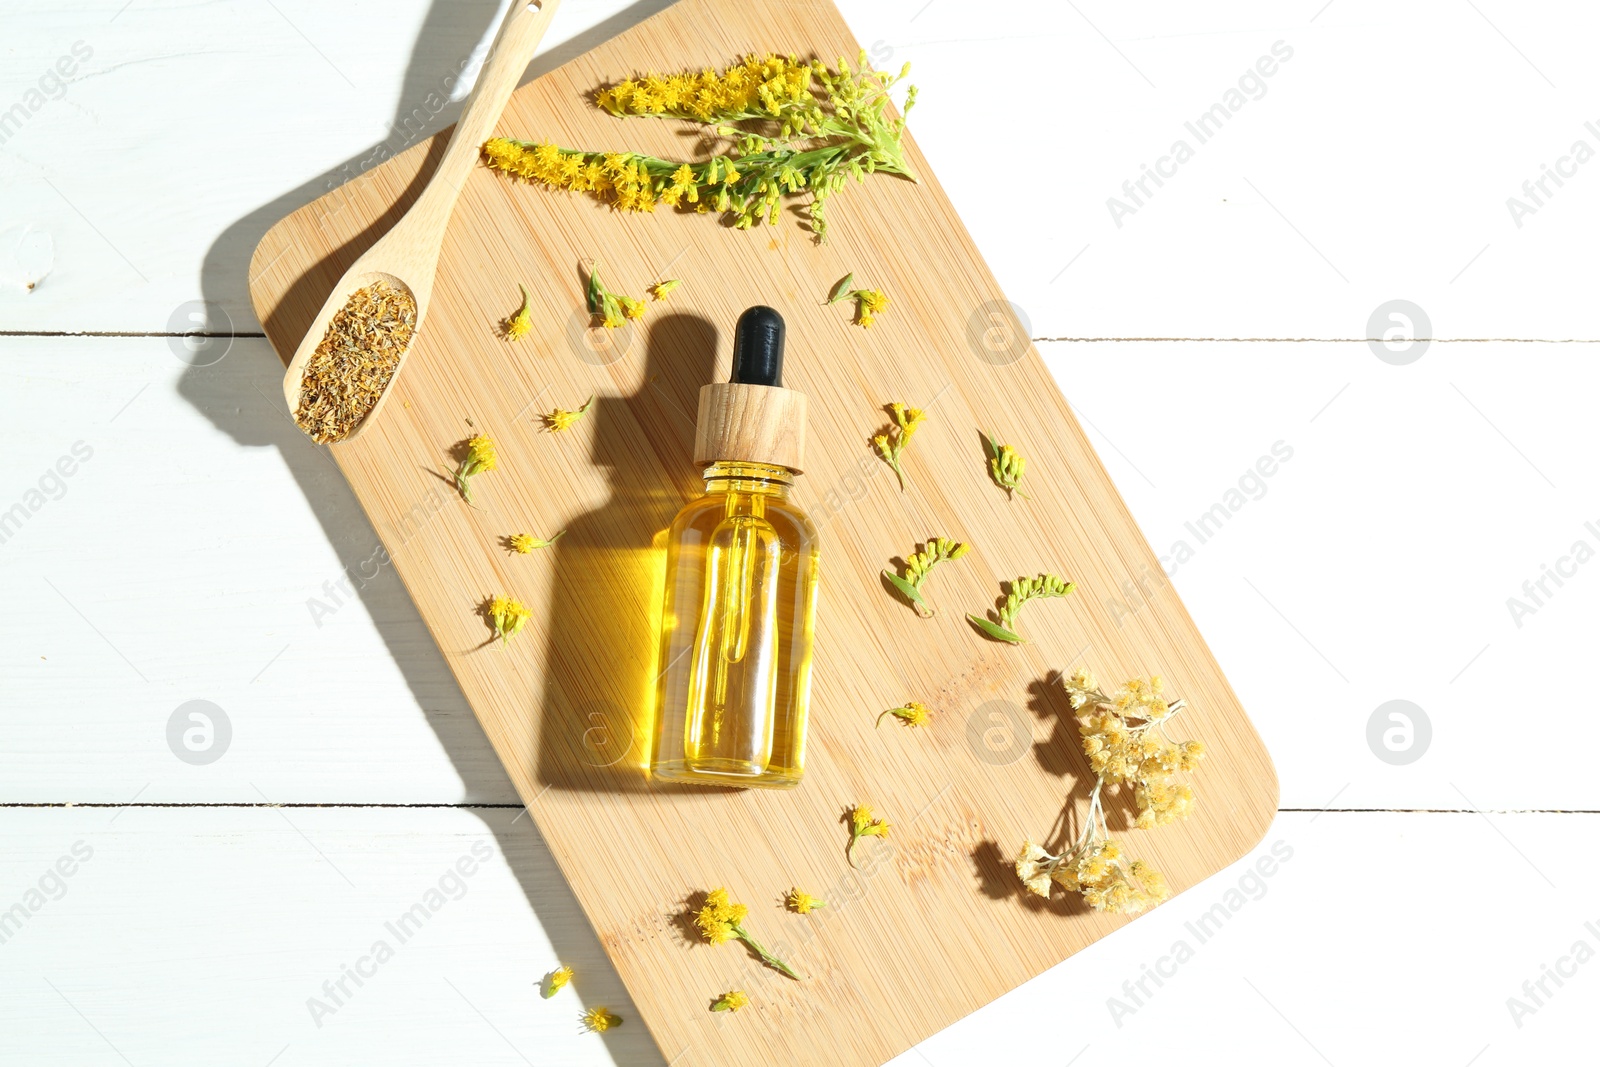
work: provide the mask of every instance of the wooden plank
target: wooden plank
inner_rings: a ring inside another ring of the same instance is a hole
[[[9,1063],[123,1064],[113,1047],[135,1064],[212,1067],[219,1063],[286,1064],[378,1063],[420,1067],[457,1062],[494,1067],[541,1064],[663,1067],[633,1007],[538,834],[513,812],[347,809],[57,809],[0,811],[0,906],[10,909],[79,840],[94,852],[0,948],[0,1057]],[[1519,1029],[1505,1002],[1568,953],[1596,916],[1582,888],[1600,878],[1600,856],[1571,842],[1594,837],[1596,815],[1458,814],[1284,814],[1241,862],[896,1059],[895,1067],[947,1067],[1032,1055],[1049,1041],[1055,1063],[1224,1062],[1209,1050],[1225,1049],[1234,1062],[1300,1064],[1383,1062],[1468,1063],[1503,1065],[1557,1061],[1590,1041],[1595,961],[1578,968]],[[389,933],[383,925],[415,905],[457,859],[486,843],[496,853],[361,987],[318,1028],[306,1002]],[[1489,865],[1515,883],[1530,907],[1485,909],[1478,893],[1442,892],[1422,914],[1383,892],[1350,892],[1352,862],[1464,886]],[[540,1000],[533,985],[558,957],[576,966],[576,983],[552,1001]],[[577,1032],[579,1008],[603,1003],[627,1020],[604,1038]],[[1181,940],[1193,955],[1176,967],[1170,955]],[[1160,987],[1146,977],[1145,965],[1167,972]],[[1145,980],[1136,1005],[1123,984]],[[356,886],[351,889],[318,853],[320,849]],[[1111,997],[1135,1009],[1112,1016]],[[754,1011],[724,1024],[745,1027]]]
[[[1563,559],[1600,514],[1583,495],[1587,398],[1600,389],[1600,367],[1575,348],[1544,350],[1534,374],[1505,375],[1526,350],[1510,343],[1439,346],[1407,369],[1380,364],[1363,344],[1323,346],[1297,358],[1269,346],[1102,343],[1040,346],[1118,487],[1274,754],[1285,806],[1452,808],[1471,801],[1485,808],[1586,809],[1595,801],[1583,776],[1552,776],[1537,762],[1500,758],[1504,704],[1492,680],[1558,676],[1591,653],[1600,616],[1600,584],[1586,563],[1529,616],[1512,619],[1506,601]],[[0,416],[13,434],[3,504],[8,509],[79,439],[96,451],[0,549],[10,609],[0,615],[6,743],[0,746],[0,802],[102,801],[259,802],[258,787],[274,800],[320,803],[515,803],[517,796],[393,568],[372,569],[380,538],[334,465],[291,427],[276,397],[282,366],[262,339],[243,339],[214,367],[183,367],[162,338],[0,338]],[[162,735],[177,705],[198,697],[219,703],[238,727],[227,757],[202,768],[177,762]],[[1401,768],[1375,760],[1364,742],[1367,719],[1382,702],[1402,697],[1421,705],[1435,726],[1427,757]],[[1204,543],[1188,530],[1280,440],[1295,453]],[[1109,614],[1142,610],[1138,586],[1101,595]],[[1580,716],[1567,727],[1576,746],[1600,744],[1600,724]],[[359,593],[331,598],[324,586],[344,580]],[[100,635],[44,582],[72,598]],[[1174,568],[1175,543],[1195,553]],[[1121,415],[1137,397],[1138,425]]]
[[[1121,925],[1109,917],[1021,906],[1005,862],[1024,836],[1044,833],[1083,766],[1048,672],[1083,662],[1110,676],[1160,672],[1199,709],[1188,727],[1218,754],[1205,767],[1206,804],[1189,824],[1141,836],[1139,847],[1181,890],[1240,855],[1271,820],[1277,784],[1259,739],[1175,596],[1119,627],[1091,595],[1032,613],[1030,646],[997,648],[976,638],[953,605],[981,610],[1015,574],[1062,569],[1088,590],[1113,587],[1153,557],[1035,352],[1019,343],[1006,363],[965,336],[1000,294],[922,157],[910,149],[924,185],[875,179],[838,202],[833,243],[818,250],[795,226],[733,234],[696,215],[620,218],[601,206],[473,174],[445,244],[433,312],[383,420],[333,453],[379,529],[400,528],[418,499],[441,482],[451,447],[475,431],[498,440],[501,470],[479,481],[483,511],[453,505],[391,552],[398,570],[663,1050],[690,1049],[684,1063],[882,1061]],[[827,537],[809,780],[795,793],[750,795],[650,789],[639,771],[652,666],[652,538],[696,487],[688,457],[695,392],[717,374],[718,340],[746,304],[775,304],[790,321],[789,384],[812,398],[806,500]],[[852,55],[857,46],[832,6],[806,1],[758,11],[729,0],[688,0],[518,92],[500,129],[577,145],[675,153],[682,140],[670,123],[619,123],[586,105],[595,86],[671,57],[688,68],[759,50]],[[333,279],[406,203],[437,139],[293,215],[263,238],[252,271],[259,315],[280,353],[292,349]],[[750,904],[811,980],[797,984],[749,967],[739,952],[686,945],[680,917],[691,894],[723,884]],[[635,292],[668,268],[686,285],[604,366],[581,344],[581,259],[605,261],[612,285]],[[976,543],[970,562],[941,586],[942,619],[922,625],[878,589],[877,571],[935,529]],[[917,437],[910,492],[900,493],[864,449],[889,399],[929,405],[934,423]],[[839,812],[869,800],[900,825],[882,863],[865,875],[844,867]],[[1023,448],[1034,465],[1036,501],[1011,503],[984,478],[979,427]],[[846,270],[895,296],[892,319],[867,334],[820,298]],[[507,649],[487,644],[479,603],[506,590],[535,606],[535,622]],[[924,737],[871,730],[872,715],[915,694],[940,708],[941,726]],[[1022,730],[1046,735],[1006,764],[980,745],[996,700],[1015,708]],[[539,340],[512,348],[493,335],[520,282],[532,290]],[[805,923],[771,905],[794,883],[815,886],[847,903]],[[575,432],[541,434],[533,413],[594,394],[600,399]],[[553,551],[508,560],[498,539],[521,528],[569,533]],[[747,985],[761,1009],[733,1026],[706,1007],[728,985]]]
[[[855,35],[886,67],[912,60],[926,105],[913,119],[921,146],[1008,296],[1028,311],[1035,336],[1361,337],[1376,306],[1400,296],[1422,305],[1440,337],[1596,337],[1586,302],[1600,275],[1581,238],[1600,222],[1600,204],[1584,166],[1518,227],[1506,202],[1586,139],[1595,79],[1581,47],[1600,30],[1595,10],[1473,8],[1434,0],[1395,11],[1361,0],[1287,14],[1257,0],[1128,6],[1013,0],[986,13],[975,30],[964,6],[923,0],[848,0],[842,7]],[[18,13],[7,24],[8,109],[80,39],[95,56],[0,149],[0,233],[30,225],[53,237],[55,271],[32,294],[13,287],[0,249],[0,323],[6,329],[163,331],[189,300],[221,304],[238,330],[257,329],[245,288],[248,256],[265,227],[361,165],[431,94],[479,44],[495,13],[490,0],[395,0],[378,14],[360,4],[205,5],[119,2],[49,6]],[[1162,157],[1279,40],[1296,53],[1174,177],[1118,228],[1106,203]],[[583,0],[560,12],[544,63],[584,50],[661,3]],[[1049,201],[997,194],[983,169],[964,167],[975,150],[1026,153],[1032,174],[1048,175]],[[234,166],[218,143],[224,130],[243,130],[273,150]],[[117,162],[117,182],[100,182],[70,148],[90,144]],[[1028,101],[1060,101],[1043,133]],[[1433,42],[1426,64],[1414,62],[1414,41]],[[449,107],[426,125],[428,133],[451,119]],[[271,83],[272,93],[228,90]]]

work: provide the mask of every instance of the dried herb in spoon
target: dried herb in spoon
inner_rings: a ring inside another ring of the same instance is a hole
[[[417,328],[417,301],[408,290],[379,281],[356,291],[329,323],[325,335],[306,364],[294,421],[318,443],[338,442],[348,436],[377,403],[392,378]]]

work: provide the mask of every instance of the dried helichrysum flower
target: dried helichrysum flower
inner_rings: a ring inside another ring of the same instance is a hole
[[[1079,669],[1062,682],[1078,718],[1084,751],[1096,776],[1081,834],[1058,856],[1032,841],[1025,842],[1014,863],[1019,878],[1029,892],[1048,897],[1052,882],[1079,894],[1095,910],[1134,914],[1165,900],[1170,893],[1162,875],[1143,861],[1126,859],[1120,845],[1109,837],[1102,799],[1108,786],[1114,790],[1124,783],[1134,785],[1138,826],[1146,829],[1186,816],[1194,805],[1190,787],[1174,782],[1174,774],[1194,769],[1205,752],[1198,741],[1176,743],[1167,739],[1164,730],[1185,707],[1183,700],[1165,700],[1160,677],[1131,680],[1113,696],[1105,693],[1087,671]]]
[[[1162,694],[1162,678],[1131,679],[1115,695],[1106,695],[1086,672],[1079,670],[1062,682],[1078,717],[1083,748],[1093,772],[1109,785],[1131,784],[1138,811],[1135,825],[1147,829],[1187,817],[1195,804],[1192,788],[1175,780],[1177,774],[1194,770],[1204,755],[1204,746],[1198,741],[1173,742],[1166,736],[1165,725],[1185,707],[1182,700],[1168,702]]]

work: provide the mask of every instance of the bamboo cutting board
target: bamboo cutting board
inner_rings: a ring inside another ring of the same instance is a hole
[[[432,308],[392,400],[367,434],[332,450],[664,1054],[673,1064],[879,1064],[1117,928],[1124,919],[1091,914],[1074,898],[1025,898],[1009,863],[1023,839],[1048,836],[1067,796],[1081,815],[1091,782],[1055,672],[1085,665],[1106,683],[1159,672],[1191,705],[1176,736],[1203,739],[1211,754],[1194,777],[1199,811],[1185,823],[1149,832],[1127,829],[1126,806],[1111,805],[1112,831],[1183,890],[1238,858],[1260,839],[1276,808],[1276,778],[1262,743],[919,151],[907,146],[921,185],[877,175],[830,202],[831,243],[816,247],[791,211],[778,226],[737,232],[704,215],[622,215],[583,197],[512,183],[481,168],[470,177],[445,240]],[[691,458],[699,386],[728,376],[732,324],[745,306],[774,305],[788,320],[787,384],[810,397],[807,467],[794,496],[821,528],[823,561],[807,780],[791,793],[652,787],[644,778],[661,557],[652,540],[701,486]],[[591,106],[594,89],[630,74],[724,65],[751,51],[854,57],[859,47],[829,0],[684,0],[515,93],[497,133],[577,147],[683,155],[697,148],[684,123],[610,117]],[[385,162],[278,223],[258,246],[251,269],[254,304],[277,351],[291,354],[335,279],[412,202],[449,132]],[[751,907],[750,931],[810,978],[798,983],[756,965],[741,946],[696,943],[685,901],[718,885]],[[962,616],[992,607],[1004,581],[1046,570],[1078,582],[1073,597],[1029,605],[1019,623],[1030,644],[1013,648],[979,638]],[[929,583],[938,617],[923,621],[884,587],[878,573],[936,533],[975,545]],[[659,277],[684,283],[641,322],[608,334],[587,330],[582,263],[596,258],[612,289],[637,295]],[[930,418],[906,453],[906,491],[868,445],[895,400],[927,408]],[[500,470],[476,478],[474,511],[448,485],[457,445],[477,431],[499,442]],[[871,331],[851,326],[848,305],[821,305],[832,283],[848,271],[894,300]],[[1010,500],[987,479],[980,430],[1026,454],[1030,500]],[[503,592],[525,600],[535,617],[508,648],[488,644],[481,602]],[[864,840],[855,872],[845,862],[844,810],[868,802],[894,825],[888,841]],[[499,339],[495,325],[519,305],[518,282],[532,291],[535,335],[517,344]],[[915,698],[936,710],[930,728],[873,727],[878,713]],[[541,433],[538,414],[597,395],[590,413],[565,434]],[[521,557],[500,547],[507,534],[568,531],[555,547]],[[803,918],[778,906],[792,884],[828,899],[830,906]],[[717,994],[743,987],[753,1004],[736,1016],[707,1010]]]

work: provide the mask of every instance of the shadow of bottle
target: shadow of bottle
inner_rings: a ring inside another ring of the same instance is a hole
[[[262,336],[252,332],[249,291],[251,255],[267,231],[283,217],[346,183],[362,181],[369,168],[417,143],[431,141],[415,181],[379,221],[331,253],[299,279],[281,302],[283,318],[272,325],[286,337],[303,334],[332,284],[410,206],[435,168],[462,104],[447,99],[473,50],[496,19],[496,0],[434,0],[424,17],[406,67],[388,137],[328,171],[257,206],[228,225],[206,251],[200,272],[208,342],[224,342],[223,355],[212,361],[190,363],[178,381],[177,392],[239,446],[277,449],[347,573],[355,573],[370,556],[378,535],[336,467],[291,421],[278,387],[284,363],[262,342],[239,344],[237,340]],[[530,819],[502,817],[513,788],[406,591],[388,568],[356,591],[434,733],[463,781],[463,807],[481,816],[561,960],[605,957],[590,926],[573,918],[582,913]],[[538,56],[521,79],[524,84],[621,33],[671,4],[672,0],[638,0]],[[599,1037],[618,1062],[666,1063],[643,1028],[607,1031]],[[621,983],[597,977],[579,989],[586,1003],[594,1003],[584,989],[617,988]]]
[[[657,664],[664,557],[664,534],[679,509],[705,491],[693,454],[698,393],[715,371],[717,330],[709,321],[688,314],[669,314],[648,323],[642,383],[633,395],[597,399],[592,410],[592,462],[609,473],[610,494],[605,503],[572,519],[556,545],[544,685],[536,715],[535,764],[541,783],[568,791],[614,792],[646,789],[656,680],[665,665]],[[655,784],[649,788],[704,791],[699,787]]]

